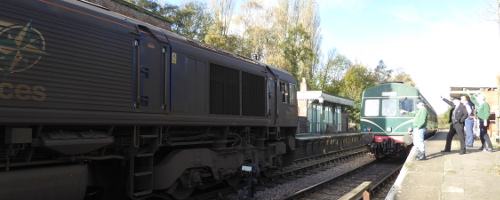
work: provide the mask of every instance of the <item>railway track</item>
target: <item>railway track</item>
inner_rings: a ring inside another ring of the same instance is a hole
[[[298,159],[294,161],[293,165],[287,167],[281,170],[266,174],[266,177],[262,177],[259,179],[259,183],[256,187],[257,191],[264,191],[270,188],[298,179],[305,178],[312,174],[327,170],[328,168],[332,168],[343,163],[351,161],[363,156],[370,157],[366,148],[366,146],[355,146],[357,147],[348,148],[323,154]],[[221,187],[215,188],[207,192],[203,192],[199,194],[195,194],[186,200],[209,200],[213,199],[224,200],[233,200],[238,199],[237,193],[246,185],[241,183],[240,185],[233,187]],[[169,199],[167,198],[163,198],[159,195],[146,198],[146,200],[150,200]],[[262,199],[261,197],[256,199]]]
[[[398,175],[400,170],[404,163],[404,159],[400,158],[386,158],[384,159],[377,160],[365,165],[329,179],[299,190],[291,195],[281,198],[284,200],[288,200],[292,199],[295,200],[299,199],[304,200],[315,199],[338,199],[349,192],[354,189],[362,183],[366,181],[371,181],[372,185],[371,189],[372,193],[377,193],[378,189],[382,188],[387,181],[391,181]]]
[[[338,151],[333,152],[321,155],[295,160],[293,165],[285,168],[281,171],[277,171],[271,178],[275,178],[293,176],[299,175],[307,173],[312,170],[322,169],[336,163],[348,160],[364,154],[367,154],[368,152],[365,146],[358,146],[360,147],[355,147],[344,150]]]
[[[372,161],[375,158],[365,149],[355,149],[355,148],[340,155],[320,161],[304,163],[303,166],[294,165],[289,167],[269,178],[262,178],[259,185],[256,188],[257,191],[253,199],[279,199],[291,193],[295,192],[297,188],[304,187],[317,183],[317,180],[330,176],[333,174],[341,174],[348,170],[358,167]],[[228,196],[223,200],[230,200],[239,199],[236,196]]]

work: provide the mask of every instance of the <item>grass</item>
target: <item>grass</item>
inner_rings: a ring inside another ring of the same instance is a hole
[[[412,164],[412,162],[406,162],[405,165],[406,168],[410,168]]]

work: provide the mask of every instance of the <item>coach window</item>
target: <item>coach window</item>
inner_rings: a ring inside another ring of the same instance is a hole
[[[364,115],[367,116],[378,116],[379,114],[379,100],[377,99],[373,100],[365,100],[365,106]]]
[[[395,99],[383,99],[382,102],[382,116],[396,116],[397,110],[397,100]]]
[[[400,110],[404,110],[410,112],[414,111],[414,101],[415,100],[411,99],[404,98],[399,100]],[[404,114],[400,114],[403,115],[407,115],[405,112]]]

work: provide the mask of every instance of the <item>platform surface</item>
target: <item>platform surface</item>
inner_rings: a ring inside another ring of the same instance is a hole
[[[500,200],[500,151],[497,147],[492,153],[477,150],[481,147],[481,143],[477,138],[474,142],[474,147],[467,147],[467,154],[459,155],[459,141],[453,138],[451,152],[447,153],[440,152],[444,149],[447,131],[443,132],[438,132],[435,136],[425,141],[427,160],[422,161],[418,161],[414,159],[416,152],[415,148],[412,149],[401,172],[386,199],[405,200],[467,200],[471,199],[486,200]]]

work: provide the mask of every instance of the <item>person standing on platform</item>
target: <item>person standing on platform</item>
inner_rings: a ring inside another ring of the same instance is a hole
[[[465,143],[466,147],[473,147],[474,139],[473,129],[474,125],[474,105],[470,102],[469,97],[470,96],[462,95],[460,98],[460,102],[464,105],[467,111],[468,115],[468,116],[465,121],[464,125],[465,133]]]
[[[491,141],[487,132],[488,127],[489,125],[490,109],[489,105],[486,101],[485,103],[485,98],[483,95],[479,95],[475,94],[477,95],[471,96],[471,101],[476,105],[477,109],[477,116],[479,120],[480,135],[480,139],[482,144],[481,148],[479,150],[483,151],[492,152],[493,148]],[[485,149],[485,142],[487,143],[489,148]]]
[[[442,100],[446,102],[448,104],[454,107],[450,110],[449,119],[449,123],[451,123],[449,131],[447,135],[445,147],[446,148],[440,152],[450,152],[451,150],[451,142],[455,134],[457,134],[459,142],[460,142],[460,153],[458,154],[465,154],[466,152],[465,140],[464,133],[464,122],[468,115],[467,109],[465,107],[460,101],[461,100],[457,98],[453,98],[453,103],[451,102],[447,99],[442,98]]]
[[[415,146],[419,153],[418,154],[415,158],[417,160],[426,160],[425,151],[424,134],[426,130],[427,122],[427,108],[425,107],[425,103],[422,99],[417,102],[417,106],[418,110],[414,113],[408,113],[409,116],[413,116],[415,117],[413,123],[413,142]],[[407,111],[405,110],[401,110],[401,113],[407,113]]]

